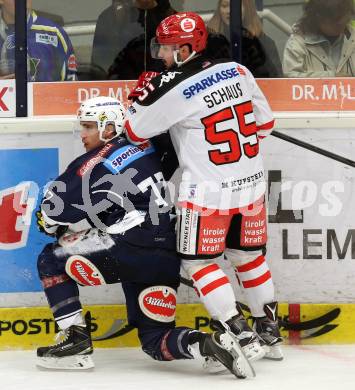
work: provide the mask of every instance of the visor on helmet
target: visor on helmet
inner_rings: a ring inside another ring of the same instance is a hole
[[[150,47],[151,53],[152,58],[158,59],[162,59],[163,57],[164,51],[173,55],[174,51],[177,51],[180,47],[176,44],[161,44],[158,42],[156,37],[155,37],[151,39]]]

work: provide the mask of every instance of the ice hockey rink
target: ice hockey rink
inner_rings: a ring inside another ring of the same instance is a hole
[[[283,389],[291,390],[298,389],[346,390],[355,389],[355,345],[326,345],[322,346],[284,346],[285,359],[281,362],[262,360],[253,364],[258,375],[254,379],[240,380],[229,374],[206,374],[198,361],[185,361],[161,362],[153,361],[139,349],[133,348],[107,349],[95,349],[94,357],[96,368],[92,371],[42,371],[35,367],[35,351],[22,351],[0,352],[0,377],[1,389],[6,390],[18,389],[31,390],[48,390],[59,389],[63,390],[138,389],[167,390],[184,389],[188,390],[207,389],[219,390],[234,389],[272,390]]]

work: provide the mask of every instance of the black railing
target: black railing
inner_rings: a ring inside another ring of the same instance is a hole
[[[15,3],[15,68],[16,90],[16,117],[27,117],[27,104],[28,100],[27,95],[27,19],[26,0],[16,0]]]

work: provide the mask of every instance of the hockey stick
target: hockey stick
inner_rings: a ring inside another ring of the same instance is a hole
[[[194,287],[193,285],[193,281],[185,278],[180,275],[180,279],[181,283],[187,286],[192,288]]]
[[[284,328],[285,330],[290,331],[301,331],[308,330],[326,325],[330,322],[336,319],[340,315],[341,311],[339,308],[336,308],[331,310],[327,313],[316,318],[298,323],[294,323],[290,322],[288,317],[280,320],[280,326]]]
[[[313,145],[311,145],[305,142],[289,136],[274,130],[270,134],[275,137],[291,143],[299,146],[314,152],[320,154],[349,166],[354,167],[355,167],[355,161],[346,158]]]
[[[309,334],[306,336],[299,338],[302,340],[318,337],[328,333],[337,328],[340,325],[325,325],[320,329],[316,331],[313,333]]]

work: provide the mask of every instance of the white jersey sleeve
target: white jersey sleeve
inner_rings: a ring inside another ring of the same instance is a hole
[[[167,88],[169,83],[173,82],[183,73],[176,70],[176,72],[166,72],[155,78],[149,87],[151,94],[145,94],[127,110],[125,126],[126,133],[131,142],[137,144],[144,142],[148,139],[163,133],[170,129],[174,125],[191,114],[194,110],[193,106],[185,104],[181,108],[181,100],[178,87],[169,89]]]
[[[267,100],[264,95],[257,83],[254,77],[248,69],[240,65],[238,67],[240,71],[244,70],[246,74],[247,81],[250,89],[252,100],[254,114],[257,127],[258,135],[259,139],[264,138],[270,134],[274,126],[274,119],[273,114]]]

